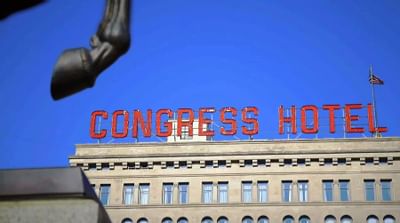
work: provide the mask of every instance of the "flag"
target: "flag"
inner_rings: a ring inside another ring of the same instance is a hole
[[[384,83],[385,82],[373,74],[371,74],[369,78],[369,82],[372,84],[383,85]]]

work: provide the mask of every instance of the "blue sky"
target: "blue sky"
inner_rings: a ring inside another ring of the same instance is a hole
[[[104,9],[104,1],[94,0],[84,0],[59,1],[54,0],[30,10],[15,14],[0,22],[1,41],[0,90],[1,111],[0,158],[0,168],[68,166],[68,156],[73,155],[76,143],[96,143],[89,136],[89,124],[91,111],[102,109],[111,112],[118,109],[128,110],[190,107],[195,109],[206,106],[220,107],[233,106],[240,108],[250,105],[259,107],[260,132],[255,139],[283,139],[288,136],[278,134],[278,107],[330,104],[360,103],[365,105],[371,101],[371,93],[368,81],[368,68],[373,63],[376,74],[385,81],[385,85],[376,87],[376,92],[380,125],[390,128],[384,136],[400,136],[400,103],[400,90],[399,66],[400,56],[400,1],[255,1],[231,0],[227,1],[145,0],[134,0],[131,28],[132,42],[130,50],[98,78],[95,87],[59,101],[52,101],[50,94],[50,82],[53,68],[58,57],[64,49],[83,46],[89,48],[89,38],[96,30]],[[326,127],[322,127],[319,135],[297,135],[290,138],[343,137],[342,133],[330,135]],[[233,137],[216,137],[216,140],[233,140]],[[365,137],[355,134],[346,137]],[[358,124],[367,124],[365,118]],[[123,142],[134,141],[130,137]],[[320,115],[326,117],[322,110]]]

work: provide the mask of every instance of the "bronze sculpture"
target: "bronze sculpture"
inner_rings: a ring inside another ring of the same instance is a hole
[[[87,88],[94,86],[95,81],[99,74],[116,61],[117,59],[128,51],[130,44],[130,33],[129,29],[130,19],[130,0],[107,0],[105,13],[96,33],[91,39],[90,43],[91,49],[79,48],[68,49],[64,51],[57,61],[53,74],[51,82],[51,94],[53,99],[57,100],[73,94]]]

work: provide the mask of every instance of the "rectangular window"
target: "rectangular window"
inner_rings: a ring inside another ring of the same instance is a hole
[[[181,130],[181,134],[180,139],[185,140],[193,139],[191,138],[193,137],[189,135],[189,127],[187,126],[182,126]]]
[[[385,201],[391,201],[392,199],[391,193],[392,195],[391,188],[391,180],[381,180],[381,186],[382,200]]]
[[[182,204],[187,204],[188,202],[188,183],[179,183],[178,190],[179,188],[179,203]]]
[[[349,201],[350,199],[349,184],[349,180],[339,180],[340,199],[342,201]]]
[[[300,166],[305,166],[306,162],[305,163],[305,159],[298,159],[297,161],[297,165]]]
[[[244,203],[248,203],[252,202],[252,182],[250,181],[246,181],[242,182],[242,200]]]
[[[89,162],[88,167],[90,171],[95,171],[96,169],[96,163],[90,163]]]
[[[102,204],[105,206],[109,204],[110,185],[108,184],[103,184],[101,185],[100,186],[100,196],[99,198]]]
[[[258,202],[260,203],[264,203],[268,201],[268,182],[266,181],[259,181],[257,184],[258,198]]]
[[[368,201],[374,201],[375,199],[375,180],[364,180],[365,196],[365,200]]]
[[[202,193],[203,203],[212,203],[213,187],[213,186],[212,182],[204,182],[202,186]]]
[[[282,200],[285,202],[291,202],[292,200],[292,181],[282,181]]]
[[[252,167],[252,160],[244,160],[245,167]]]
[[[148,204],[149,202],[149,189],[150,185],[148,184],[140,184],[139,187],[139,204]]]
[[[298,181],[298,189],[299,201],[302,202],[307,202],[308,200],[308,181]]]
[[[333,180],[323,180],[323,191],[324,201],[333,201]]]
[[[109,165],[109,163],[102,163],[101,166],[102,170],[110,170]]]
[[[227,203],[228,201],[228,182],[219,182],[218,185],[218,202],[221,203]]]
[[[126,205],[132,205],[133,203],[134,188],[134,184],[124,184],[123,191],[123,203]]]
[[[164,183],[163,186],[163,204],[172,204],[173,200],[173,183]]]
[[[374,201],[375,199],[375,180],[364,180],[365,196],[366,201]]]
[[[205,161],[205,168],[213,168],[213,161],[212,160],[209,160]]]

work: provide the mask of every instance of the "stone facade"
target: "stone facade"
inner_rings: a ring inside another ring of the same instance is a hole
[[[400,221],[400,138],[362,138],[358,139],[328,139],[306,140],[262,141],[181,142],[122,144],[76,144],[76,153],[69,158],[70,166],[78,166],[82,168],[99,196],[105,203],[106,210],[113,222],[158,222],[180,222],[185,219],[189,222],[214,222],[243,222],[257,222],[262,217],[269,220],[264,222],[278,223],[291,218],[296,222],[332,222],[328,218],[335,218],[338,223],[348,217],[355,223],[367,222],[367,218],[377,218],[381,222]],[[180,184],[187,185],[188,200],[182,205]],[[149,189],[146,195],[139,186],[144,185]],[[124,186],[130,185],[133,190],[125,191]],[[267,186],[263,191],[259,185]],[[222,193],[221,188],[228,189]],[[147,201],[141,204],[141,199]]]

